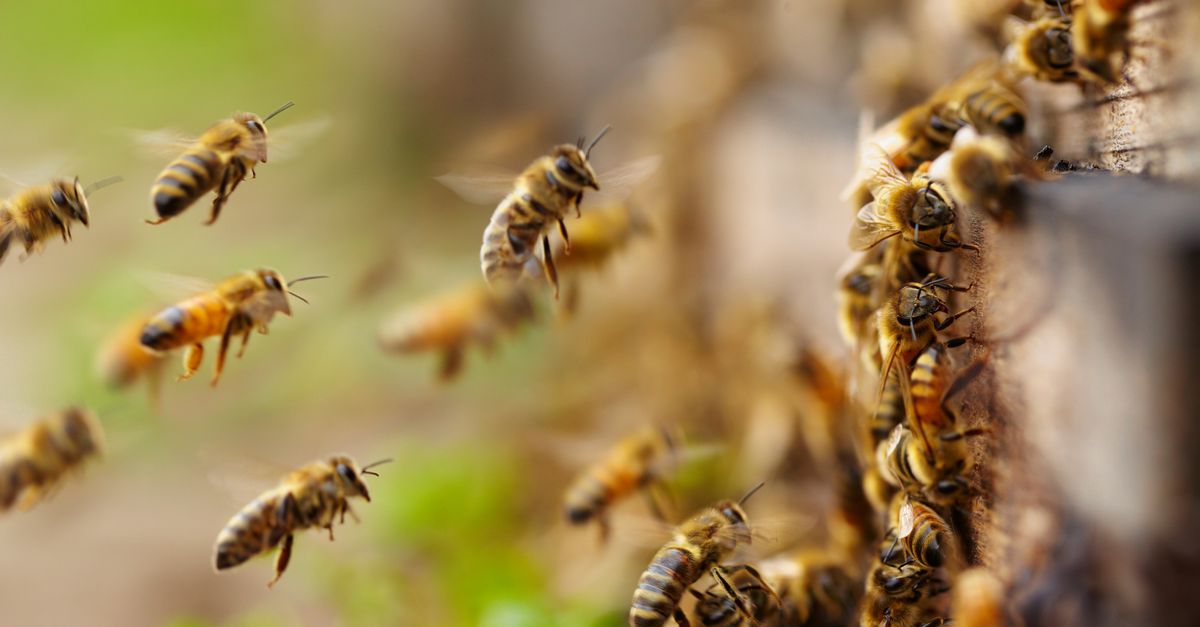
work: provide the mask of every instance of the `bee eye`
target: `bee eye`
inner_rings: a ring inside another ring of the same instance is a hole
[[[256,120],[251,120],[246,123],[249,129],[256,131],[261,131],[262,127]]]
[[[883,585],[885,591],[892,593],[897,591],[901,589],[904,583],[898,578],[892,577],[886,580]]]
[[[282,285],[273,275],[268,275],[264,278],[264,282],[268,288],[278,291],[282,291]]]
[[[354,471],[345,464],[338,464],[337,469],[338,474],[347,482],[353,484],[357,481]]]
[[[51,195],[52,202],[56,205],[60,206],[64,206],[68,203],[67,199],[65,195],[62,191],[58,189],[54,189]]]

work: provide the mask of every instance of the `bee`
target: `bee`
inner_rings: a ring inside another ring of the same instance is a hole
[[[150,192],[151,202],[159,218],[145,221],[149,224],[157,225],[177,216],[210,190],[217,190],[207,225],[215,223],[223,206],[248,172],[255,177],[255,165],[268,161],[266,122],[295,104],[290,101],[263,118],[253,113],[239,113],[210,127],[181,155],[168,165],[158,177]]]
[[[961,242],[955,230],[957,214],[953,199],[945,185],[919,172],[910,179],[905,177],[881,148],[877,146],[867,150],[872,169],[867,179],[867,185],[874,199],[858,212],[849,240],[852,250],[869,250],[883,241],[896,236],[922,250],[945,252],[960,249],[978,251],[977,247]]]
[[[679,453],[677,440],[667,428],[647,427],[622,439],[604,459],[589,468],[572,483],[564,496],[564,510],[567,520],[573,524],[584,524],[593,519],[599,523],[602,541],[607,540],[609,529],[606,513],[611,507],[640,489],[647,488],[653,489],[677,459]],[[666,519],[652,491],[647,493],[652,509],[660,519]]]
[[[755,581],[744,583],[745,591],[756,609],[755,618],[764,623],[775,615],[779,616],[778,624],[805,627],[838,627],[850,624],[861,592],[860,581],[854,574],[854,568],[846,563],[845,558],[827,551],[803,550],[762,561],[756,566],[765,585],[776,594],[777,601],[763,591],[754,588]],[[705,604],[697,603],[697,612],[703,607],[711,607],[714,611],[722,604],[725,615],[732,615],[733,605],[727,595],[720,605],[712,598]],[[736,615],[737,622],[711,624],[732,625],[749,624]]]
[[[940,598],[949,590],[948,586],[929,571],[911,564],[901,567],[891,566],[876,560],[868,575],[860,613],[859,626],[864,627],[934,627],[947,624],[942,611]]]
[[[461,370],[466,348],[472,344],[478,344],[490,352],[498,335],[515,329],[522,323],[535,317],[534,305],[528,291],[518,286],[500,286],[492,290],[483,282],[476,279],[469,284],[403,310],[384,322],[380,330],[378,342],[384,350],[401,353],[435,350],[443,353],[438,377],[444,381],[452,380]]]
[[[1000,627],[1009,623],[1004,608],[1004,596],[1002,584],[993,574],[980,566],[963,571],[955,577],[952,603],[954,624],[959,627]]]
[[[947,564],[956,554],[953,547],[953,534],[947,522],[934,509],[919,501],[900,495],[897,500],[896,525],[890,534],[892,543],[882,551],[880,558],[884,564],[894,564],[897,557],[904,556],[905,560],[927,569],[939,568]]]
[[[901,287],[877,313],[877,330],[880,346],[880,354],[887,356],[883,364],[880,389],[881,395],[893,365],[900,368],[899,383],[907,404],[910,397],[908,390],[910,369],[920,353],[936,341],[937,333],[949,327],[958,319],[975,311],[974,307],[938,319],[937,314],[949,312],[948,304],[935,293],[939,289],[958,292],[968,291],[972,286],[961,287],[950,284],[946,278],[930,275],[920,282],[910,282]]]
[[[974,84],[968,84],[961,87],[963,94],[960,101],[956,103],[956,109],[959,120],[982,133],[1015,138],[1024,133],[1027,114],[1024,102],[1019,96],[995,79],[987,79]],[[961,128],[955,134],[961,133]]]
[[[963,129],[956,136],[951,150],[940,157],[931,165],[929,173],[935,179],[945,181],[952,196],[962,205],[981,208],[996,218],[1001,215],[1002,202],[1016,174],[1016,153],[1006,140],[991,136],[981,136],[968,127]],[[1032,168],[1025,168],[1026,173],[1033,173]]]
[[[11,245],[19,241],[25,248],[19,260],[23,261],[42,248],[48,240],[58,234],[66,244],[71,238],[71,223],[80,222],[86,227],[90,227],[90,213],[88,198],[90,193],[121,181],[121,177],[111,177],[97,181],[85,187],[80,184],[79,177],[73,179],[57,178],[46,184],[28,187],[0,204],[0,263],[4,259]]]
[[[1029,76],[1037,80],[1055,83],[1080,81],[1080,75],[1077,67],[1071,20],[1063,16],[1047,16],[1030,23],[1011,17],[1005,28],[1011,42],[1005,52],[1006,61],[1016,74]]]
[[[283,543],[275,562],[274,577],[267,583],[268,589],[277,582],[289,565],[295,531],[308,528],[325,528],[332,542],[334,518],[343,524],[346,512],[357,518],[349,504],[349,498],[360,497],[370,503],[369,491],[362,479],[363,475],[379,476],[369,469],[393,460],[386,459],[358,468],[353,460],[345,456],[333,456],[328,459],[311,463],[285,476],[277,487],[263,493],[228,521],[217,537],[214,553],[214,565],[217,572],[235,567],[258,555],[269,552]]]
[[[709,627],[741,627],[745,625],[758,625],[770,620],[780,612],[781,606],[776,593],[764,579],[752,575],[749,570],[741,570],[728,579],[722,577],[702,593],[690,587],[688,591],[697,599],[692,613],[700,624]]]
[[[1088,75],[1106,83],[1117,83],[1129,56],[1130,45],[1129,36],[1132,8],[1139,0],[1084,0],[1076,12],[1071,27],[1073,50],[1079,64]]]
[[[641,576],[634,594],[629,615],[629,624],[633,627],[659,627],[673,616],[679,625],[685,627],[690,624],[679,606],[684,593],[704,575],[709,573],[732,592],[731,597],[740,599],[728,584],[726,577],[742,569],[756,575],[752,567],[745,565],[723,568],[720,563],[730,556],[738,546],[751,543],[752,535],[742,505],[764,484],[758,484],[736,503],[726,500],[703,510],[677,527],[673,538],[657,552],[646,570]],[[743,615],[750,615],[749,607],[740,607]]]
[[[78,408],[69,408],[36,421],[24,429],[0,441],[0,512],[6,511],[15,505],[22,510],[28,509],[39,502],[69,474],[88,460],[99,455],[103,450],[104,437],[99,421],[90,411]]]
[[[140,339],[142,345],[158,354],[185,346],[189,348],[184,356],[184,373],[177,378],[181,381],[191,378],[199,368],[204,354],[203,340],[218,335],[221,339],[211,384],[215,386],[220,379],[230,341],[240,334],[242,342],[237,355],[242,357],[252,331],[266,335],[268,325],[277,312],[291,317],[288,294],[304,302],[308,302],[290,290],[290,286],[303,281],[327,277],[323,275],[306,276],[287,282],[275,270],[259,269],[239,273],[226,279],[214,287],[167,308],[152,316],[142,329]]]
[[[847,345],[852,348],[858,345],[879,304],[875,302],[876,286],[883,276],[882,258],[885,246],[877,246],[863,253],[857,253],[848,260],[849,267],[840,273],[838,295],[838,325],[840,334]]]
[[[865,445],[864,458],[874,459],[880,446],[888,440],[896,426],[905,422],[905,403],[901,392],[899,380],[899,370],[890,373],[875,411],[868,413],[865,423],[866,432],[863,438]],[[882,475],[878,464],[867,464],[862,476],[862,489],[868,500],[876,511],[881,513],[887,511],[896,488]]]
[[[599,182],[589,160],[591,150],[607,132],[605,127],[584,151],[581,140],[574,145],[564,144],[554,147],[549,155],[539,157],[516,178],[513,189],[497,206],[484,233],[480,254],[483,275],[489,284],[518,279],[527,261],[534,256],[540,238],[543,251],[542,262],[546,277],[558,292],[557,274],[550,248],[549,231],[551,221],[557,222],[560,233],[569,248],[569,238],[563,219],[573,205],[578,216],[584,190],[590,188],[599,191]]]
[[[152,403],[157,399],[164,361],[163,355],[150,350],[141,343],[142,330],[149,319],[147,315],[140,315],[124,323],[103,345],[97,356],[97,369],[107,384],[112,387],[120,389],[130,386],[140,378],[146,378]]]
[[[948,406],[948,400],[961,391],[982,369],[985,362],[977,361],[962,370],[951,381],[945,371],[945,351],[966,339],[958,338],[945,343],[935,343],[923,352],[912,375],[910,422],[896,426],[887,442],[880,445],[876,461],[893,484],[936,504],[950,504],[959,499],[967,485],[965,477],[972,467],[972,460],[965,439],[986,433],[981,429],[959,430],[955,413]]]

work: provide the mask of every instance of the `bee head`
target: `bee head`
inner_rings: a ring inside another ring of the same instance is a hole
[[[918,191],[916,201],[913,206],[910,220],[913,225],[923,230],[936,228],[952,223],[955,219],[955,211],[938,188],[931,182]]]
[[[90,226],[90,213],[85,191],[77,176],[74,180],[64,179],[57,179],[51,185],[50,199],[54,213],[66,221],[77,221],[82,223],[86,226]]]
[[[72,451],[80,457],[99,452],[103,449],[102,433],[94,416],[85,410],[73,407],[66,410],[62,416],[62,422],[63,432],[69,444],[68,450]]]
[[[906,325],[912,324],[938,312],[948,310],[946,303],[935,294],[930,287],[919,283],[911,283],[902,287],[898,293],[897,316],[898,321]]]
[[[1056,70],[1069,70],[1074,65],[1075,59],[1070,30],[1055,27],[1047,29],[1044,34],[1043,47],[1039,51],[1043,61],[1049,68]]]
[[[246,152],[259,162],[266,163],[268,155],[267,150],[267,132],[264,120],[254,113],[238,113],[233,117],[236,123],[246,128],[250,137],[250,144]]]
[[[391,459],[380,460],[357,469],[353,460],[346,456],[335,456],[328,461],[334,469],[339,483],[348,494],[361,496],[370,503],[369,491],[362,479],[362,475],[369,475],[378,476],[378,474],[370,470],[372,467],[391,462]]]
[[[292,315],[288,298],[287,284],[281,274],[274,270],[268,269],[260,269],[255,272],[263,285],[266,295],[266,301],[270,306],[273,312],[278,312],[290,317]]]
[[[587,187],[599,190],[597,178],[583,150],[576,145],[564,144],[555,147],[552,152],[555,174],[557,178],[580,190]]]

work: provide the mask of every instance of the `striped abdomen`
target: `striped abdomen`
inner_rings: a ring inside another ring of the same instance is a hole
[[[577,524],[585,522],[609,506],[615,501],[631,493],[645,481],[646,477],[635,472],[628,466],[608,463],[591,469],[576,480],[568,490],[565,497],[565,508],[568,519]]]
[[[881,395],[879,403],[875,412],[871,417],[869,425],[869,433],[871,440],[871,449],[873,452],[879,444],[887,439],[896,425],[901,423],[905,417],[905,410],[904,401],[899,384],[899,369],[893,368],[889,373],[887,383]]]
[[[904,155],[907,160],[904,163],[907,169],[915,168],[922,163],[934,160],[949,148],[955,133],[963,126],[962,122],[955,118],[947,115],[943,115],[940,107],[931,110],[926,124],[922,126],[920,132],[914,140],[906,149]]]
[[[911,431],[903,427],[896,427],[901,430],[900,436],[886,456],[886,465],[890,474],[902,487],[909,488],[920,486],[921,482],[916,477],[909,458],[913,435]],[[880,446],[885,446],[889,443],[885,443]]]
[[[176,216],[190,206],[201,196],[218,185],[225,171],[226,164],[216,152],[202,145],[196,145],[189,149],[169,165],[159,176],[151,190],[151,199],[157,214],[163,218]]]
[[[951,532],[945,520],[931,508],[919,502],[911,502],[913,514],[913,528],[910,534],[902,539],[902,544],[909,555],[919,564],[926,567],[935,568],[940,567],[945,561],[946,542]]]
[[[268,552],[277,546],[282,539],[292,531],[287,503],[293,502],[284,494],[272,492],[263,495],[245,507],[229,521],[219,534],[215,548],[215,569],[222,570],[236,566],[260,554]]]
[[[703,575],[698,556],[680,547],[669,545],[659,551],[639,580],[638,586],[635,591],[629,617],[629,624],[633,627],[656,627],[664,625],[678,606],[685,591]]]
[[[0,507],[0,512],[10,509],[26,489],[35,488],[47,482],[40,472],[29,460],[9,452],[0,452]]]
[[[154,350],[169,350],[201,341],[206,338],[223,333],[230,317],[231,311],[224,301],[214,292],[193,297],[160,312],[150,319],[143,328],[140,338],[141,345]]]
[[[964,101],[961,108],[961,117],[981,132],[999,132],[1010,137],[1019,135],[1025,130],[1025,118],[1020,101],[1016,95],[1006,89],[993,85],[969,95]]]
[[[525,264],[535,253],[539,239],[549,222],[557,220],[560,215],[544,203],[518,189],[503,200],[493,214],[488,226],[485,230],[481,250],[481,264],[484,275],[489,283],[499,280],[514,280],[519,277]]]
[[[911,392],[917,419],[923,426],[939,428],[949,426],[954,418],[946,414],[942,407],[942,398],[946,390],[945,355],[945,348],[938,344],[934,344],[920,354],[911,372]]]

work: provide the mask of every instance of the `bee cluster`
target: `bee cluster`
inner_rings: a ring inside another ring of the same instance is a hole
[[[812,449],[819,474],[832,479],[836,501],[825,513],[827,541],[756,559],[744,556],[756,533],[744,508],[761,483],[736,501],[724,499],[683,518],[670,511],[667,480],[695,452],[677,427],[656,425],[629,434],[567,486],[562,509],[570,525],[596,525],[603,544],[614,533],[610,512],[620,501],[644,493],[654,516],[676,524],[638,579],[628,609],[629,625],[761,625],[925,627],[946,624],[987,627],[1013,623],[1044,624],[1014,609],[1010,576],[992,572],[968,521],[989,494],[987,440],[995,430],[977,386],[999,341],[971,318],[980,312],[978,267],[989,252],[986,242],[966,238],[968,219],[1004,228],[1014,220],[1013,185],[1051,180],[1082,165],[1054,159],[1030,140],[1033,115],[1024,95],[1029,81],[1097,86],[1122,82],[1130,52],[1129,32],[1136,0],[1023,0],[985,18],[1003,48],[877,129],[865,119],[857,171],[842,195],[855,211],[848,241],[853,252],[838,280],[838,326],[850,359],[841,365],[809,346],[797,351],[789,364],[792,383],[816,415],[814,429],[829,445]],[[591,140],[555,146],[497,191],[494,184],[452,174],[441,181],[469,200],[501,198],[482,234],[481,277],[406,308],[381,324],[377,343],[387,353],[438,353],[440,380],[454,379],[474,346],[489,353],[499,340],[535,319],[537,291],[552,292],[561,317],[574,314],[587,274],[621,253],[634,238],[653,236],[643,213],[625,199],[583,205],[585,195],[627,188],[654,175],[661,163],[650,157],[609,172],[594,170],[590,154],[608,128]],[[132,317],[101,350],[100,371],[114,387],[145,379],[156,399],[167,354],[182,352],[184,381],[198,372],[210,338],[219,338],[212,383],[219,383],[231,344],[240,338],[239,358],[254,331],[265,335],[276,314],[291,315],[292,286],[323,275],[287,279],[272,269],[243,271],[169,306]],[[362,465],[340,454],[297,469],[243,508],[219,533],[213,555],[217,571],[278,549],[271,586],[289,566],[296,531],[333,528],[351,514],[350,498],[371,499],[364,478],[378,462]],[[216,194],[207,224],[215,222],[233,191],[268,158],[266,123],[290,104],[266,116],[238,114],[211,127],[160,174],[150,190],[156,225],[178,216],[211,190]],[[100,452],[104,437],[95,414],[71,408],[46,418],[0,443],[0,509],[31,506],[73,469]],[[29,256],[56,235],[69,242],[72,222],[89,223],[88,195],[114,179],[87,185],[64,179],[27,190],[0,205],[0,260],[18,243]],[[670,170],[687,158],[686,145],[662,164],[673,181],[688,178]]]

